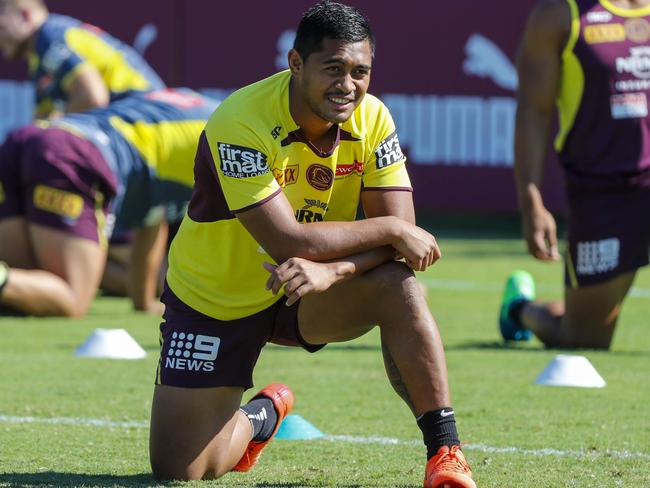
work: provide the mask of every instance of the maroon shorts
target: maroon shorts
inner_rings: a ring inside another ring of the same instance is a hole
[[[286,296],[266,309],[253,315],[232,321],[221,321],[205,315],[193,309],[180,300],[166,284],[161,299],[166,307],[160,329],[161,354],[156,376],[156,384],[190,388],[203,388],[227,386],[237,386],[246,389],[253,387],[253,370],[262,349],[269,342],[282,345],[300,347],[310,352],[315,352],[325,346],[308,344],[300,336],[297,317],[298,303],[286,307]]]
[[[569,195],[568,236],[568,245],[565,270],[565,280],[567,285],[573,288],[598,284],[608,281],[622,274],[633,271],[649,263],[650,234],[650,188],[644,189],[640,188],[623,191],[615,191]]]
[[[0,149],[0,219],[21,216],[25,217],[29,222],[64,231],[70,234],[98,242],[106,231],[104,222],[109,203],[115,193],[116,181],[99,150],[90,142],[61,129],[41,129],[31,125],[11,134]]]

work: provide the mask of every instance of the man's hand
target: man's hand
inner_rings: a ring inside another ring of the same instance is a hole
[[[436,241],[435,237],[421,228],[403,221],[404,225],[399,240],[392,245],[405,259],[408,266],[417,271],[423,271],[429,266],[436,262],[441,256],[441,252]]]
[[[320,263],[311,261],[301,258],[293,257],[278,266],[265,262],[264,267],[270,274],[266,284],[266,289],[271,291],[276,295],[284,284],[287,300],[286,305],[290,306],[304,296],[310,293],[317,293],[325,291],[332,285],[338,281],[339,275],[335,269],[336,263]]]
[[[557,243],[556,221],[550,212],[542,205],[522,213],[522,223],[524,236],[528,246],[529,253],[537,259],[543,261],[555,261],[559,260],[559,255]]]

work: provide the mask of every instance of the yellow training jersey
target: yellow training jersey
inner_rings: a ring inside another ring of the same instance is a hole
[[[331,153],[322,153],[307,140],[290,115],[289,106],[290,71],[285,71],[237,91],[222,103],[209,120],[201,137],[195,161],[195,185],[188,211],[171,246],[167,278],[170,288],[183,302],[202,313],[220,320],[233,320],[254,314],[270,306],[280,298],[264,288],[269,273],[262,266],[264,261],[273,262],[236,217],[237,212],[261,205],[282,191],[292,205],[298,222],[337,221],[355,220],[361,190],[393,190],[412,191],[393,121],[386,107],[375,97],[367,94],[349,120],[337,127],[337,140]]]

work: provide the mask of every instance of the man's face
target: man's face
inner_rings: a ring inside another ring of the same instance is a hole
[[[328,122],[338,124],[348,120],[365,95],[369,86],[372,58],[370,44],[368,40],[352,43],[340,40],[324,38],[321,51],[310,54],[304,62],[300,60],[300,69],[294,71],[296,78],[298,91],[303,101],[313,114]],[[291,55],[300,57],[294,50]]]
[[[23,13],[18,9],[0,4],[0,49],[6,59],[12,60],[20,57],[22,54],[29,37],[29,26]]]

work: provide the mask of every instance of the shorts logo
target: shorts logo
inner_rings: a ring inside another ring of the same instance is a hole
[[[62,216],[71,219],[76,219],[80,216],[84,206],[83,200],[81,196],[76,194],[43,185],[37,185],[34,190],[33,201],[36,208]]]
[[[312,164],[307,170],[306,178],[309,184],[316,189],[322,191],[328,190],[332,186],[334,179],[334,172],[329,168],[320,164]]]
[[[259,151],[251,148],[225,143],[218,142],[217,145],[221,163],[221,169],[224,175],[233,178],[246,178],[260,176],[269,172],[266,155]]]
[[[619,239],[615,238],[609,238],[598,241],[581,242],[577,243],[577,248],[576,271],[578,275],[591,275],[603,273],[610,271],[618,267],[619,263],[620,243]]]
[[[404,159],[404,156],[400,147],[398,137],[396,132],[394,132],[381,142],[375,152],[377,169],[381,169],[396,163]]]
[[[337,164],[335,174],[336,178],[345,177],[354,174],[361,176],[363,173],[364,167],[364,163],[355,160],[352,164]]]
[[[290,165],[283,169],[274,169],[273,174],[277,182],[281,187],[286,187],[284,186],[294,184],[297,182],[299,173],[299,165]]]
[[[646,19],[642,18],[629,18],[625,23],[625,31],[629,40],[639,43],[644,43],[650,39],[650,24]]]
[[[622,24],[614,23],[609,24],[591,25],[584,27],[584,35],[585,41],[589,44],[595,44],[611,42],[617,42],[624,41],[626,37],[626,30]]]
[[[217,357],[220,344],[220,338],[211,336],[189,334],[173,332],[165,360],[165,368],[180,370],[203,372],[209,372],[214,371],[214,361]]]

